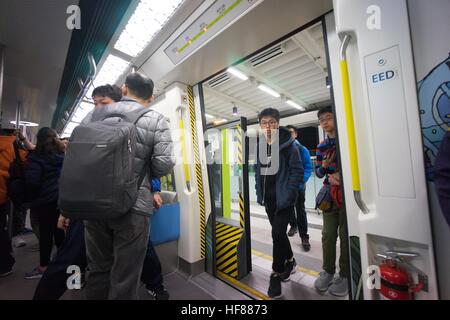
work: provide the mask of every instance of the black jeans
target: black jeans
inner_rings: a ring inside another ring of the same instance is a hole
[[[162,286],[163,282],[161,263],[157,255],[152,243],[150,239],[149,240],[146,255],[141,275],[141,281],[145,284],[147,289],[154,290]]]
[[[8,233],[6,229],[7,223],[7,217],[10,210],[10,204],[8,201],[7,203],[0,205],[0,273],[9,272],[12,268],[15,262],[15,260],[12,255],[12,251],[11,240]]]
[[[82,221],[78,220],[71,220],[64,240],[60,247],[54,260],[52,260],[40,281],[35,291],[33,299],[36,300],[57,300],[64,294],[67,289],[67,278],[71,275],[67,273],[67,268],[72,265],[75,265],[79,267],[81,272],[85,271],[87,263],[86,258],[86,252],[84,236],[84,225]]]
[[[57,208],[57,203],[52,204],[44,205],[30,209],[37,214],[39,222],[40,238],[39,237],[40,259],[40,266],[48,266],[50,261],[51,252],[53,247],[53,242],[59,248],[62,243],[64,239],[64,231],[57,228],[58,219],[60,212]]]
[[[299,234],[301,238],[302,238],[307,235],[308,229],[307,214],[305,208],[305,191],[303,190],[304,191],[299,191],[295,207],[296,211],[292,216],[289,223],[292,227],[298,227]]]
[[[34,294],[33,300],[57,300],[64,294],[67,289],[67,279],[71,275],[67,273],[67,268],[72,265],[79,266],[81,273],[85,271],[87,266],[86,251],[84,235],[84,225],[82,221],[71,221],[64,241],[59,249],[55,258],[49,265],[38,285]],[[147,251],[141,276],[141,281],[146,284],[146,288],[152,290],[162,285],[163,279],[161,272],[161,265],[158,257],[150,240],[149,241]]]
[[[289,240],[289,239],[286,233],[287,226],[291,217],[294,213],[294,206],[291,206],[276,212],[276,204],[271,202],[267,202],[265,206],[268,217],[272,227],[273,253],[273,261],[272,268],[274,272],[280,273],[284,272],[285,261],[293,257],[293,254]]]

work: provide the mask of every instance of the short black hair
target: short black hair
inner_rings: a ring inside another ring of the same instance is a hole
[[[258,120],[261,121],[262,118],[265,117],[271,117],[275,118],[278,123],[280,120],[280,114],[278,110],[273,108],[270,108],[270,107],[261,111],[258,116]]]
[[[332,106],[326,106],[328,107],[324,107],[320,108],[317,114],[318,119],[322,114],[328,113],[332,113],[333,115],[333,111],[331,107]]]
[[[291,125],[287,125],[286,128],[289,129],[293,129],[296,133],[298,130],[295,126]]]
[[[145,100],[150,98],[153,94],[154,84],[152,80],[146,76],[139,73],[135,72],[128,75],[126,79],[125,84],[129,89],[130,93],[137,97]]]
[[[94,89],[92,93],[92,98],[96,96],[101,97],[108,97],[115,101],[116,102],[120,101],[122,97],[122,93],[120,88],[119,87],[115,85],[110,85],[109,84],[105,85],[99,86]]]

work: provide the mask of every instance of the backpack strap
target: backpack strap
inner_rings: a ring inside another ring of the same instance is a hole
[[[127,120],[135,125],[136,125],[140,118],[146,114],[151,111],[151,109],[147,107],[142,107],[138,109],[133,111],[126,114]],[[144,169],[139,178],[137,186],[138,186],[138,191],[141,186],[148,170],[148,165],[150,161],[151,160],[147,160],[144,164]]]
[[[138,109],[133,111],[126,114],[127,120],[132,123],[137,124],[138,120],[143,116],[152,110],[148,107],[142,107]]]

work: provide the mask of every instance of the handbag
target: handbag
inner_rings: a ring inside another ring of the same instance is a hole
[[[333,199],[332,198],[330,185],[326,184],[324,184],[319,192],[316,197],[316,205],[315,209],[319,209],[323,211],[329,210],[332,206]]]

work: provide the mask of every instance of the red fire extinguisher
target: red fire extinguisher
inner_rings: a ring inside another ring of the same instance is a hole
[[[421,291],[424,287],[424,285],[420,280],[418,284],[414,284],[411,276],[407,270],[399,264],[404,261],[402,261],[398,254],[392,255],[391,251],[389,255],[378,255],[384,258],[383,264],[379,265],[381,282],[380,287],[380,294],[382,299],[395,300],[410,300],[414,299],[414,293]]]

